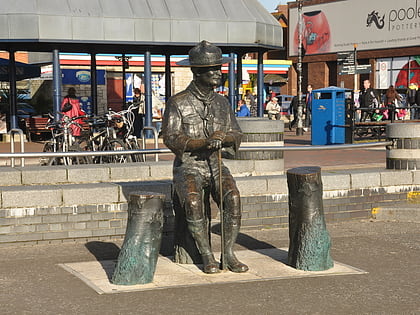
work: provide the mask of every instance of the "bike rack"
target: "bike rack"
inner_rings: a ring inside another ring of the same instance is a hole
[[[153,134],[154,138],[154,148],[157,149],[158,149],[158,134],[156,128],[152,126],[145,126],[141,131],[140,136],[141,134],[142,142],[142,148],[145,149],[146,149],[146,143],[144,130],[151,130]],[[157,162],[159,159],[157,152],[155,155],[155,161]]]
[[[25,149],[24,148],[24,137],[23,132],[21,129],[17,128],[13,129],[12,128],[9,132],[10,140],[10,146],[11,153],[15,153],[14,146],[14,134],[19,134],[20,144],[21,149],[21,153],[24,153]],[[15,158],[13,157],[11,157],[11,167],[15,167]],[[25,158],[23,157],[21,157],[21,167],[24,167],[25,163]]]

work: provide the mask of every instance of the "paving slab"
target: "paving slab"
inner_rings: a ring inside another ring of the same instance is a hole
[[[90,261],[86,262],[68,263],[58,265],[77,277],[99,294],[106,294],[163,289],[167,288],[186,287],[227,283],[236,283],[285,279],[345,275],[366,274],[367,272],[357,268],[340,263],[335,261],[333,268],[323,271],[308,271],[298,270],[287,265],[287,255],[288,253],[286,248],[267,248],[269,249],[246,250],[236,251],[237,257],[249,266],[250,270],[245,273],[235,273],[228,271],[224,271],[218,274],[205,274],[202,270],[202,265],[186,264],[178,264],[171,261],[171,257],[159,256],[153,282],[148,284],[136,285],[115,285],[110,282],[115,266],[117,260]],[[220,253],[215,253],[216,257],[220,257]]]

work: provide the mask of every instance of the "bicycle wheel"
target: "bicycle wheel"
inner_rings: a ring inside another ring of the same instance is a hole
[[[138,143],[136,139],[129,139],[128,141],[129,149],[136,150],[140,150],[140,145],[139,147]],[[145,161],[144,156],[144,154],[132,154],[131,157],[132,161],[135,162],[143,162]]]
[[[103,151],[118,151],[127,150],[127,148],[123,141],[119,139],[111,139],[107,141],[106,142],[103,148]],[[132,162],[131,156],[129,155],[122,155],[114,154],[116,155],[103,156],[101,160],[105,163],[121,163]]]
[[[76,156],[78,157],[74,157],[68,158],[68,162],[73,165],[84,164],[91,164],[92,162],[92,158],[89,156]],[[82,152],[87,150],[83,148],[83,143],[81,142],[77,142],[70,146],[68,151],[71,152]]]
[[[52,157],[50,158],[46,157],[42,157],[41,159],[40,157],[40,165],[43,166],[60,165],[63,163],[60,163],[60,158],[56,157]],[[43,148],[43,152],[55,152],[54,149],[54,145],[51,141],[45,143]]]

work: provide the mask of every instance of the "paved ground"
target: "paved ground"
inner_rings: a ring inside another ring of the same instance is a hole
[[[335,261],[366,271],[366,274],[353,274],[318,277],[298,277],[229,283],[219,283],[112,294],[99,294],[74,275],[62,268],[60,264],[91,262],[116,259],[121,242],[106,242],[72,243],[18,247],[14,246],[1,248],[0,265],[0,314],[195,314],[199,313],[244,314],[420,314],[420,222],[392,222],[363,220],[343,222],[328,225],[332,240],[332,256]],[[385,151],[381,149],[364,149],[366,150],[285,152],[286,168],[304,165],[317,165],[327,168],[367,167],[385,164]],[[288,231],[282,228],[258,231],[247,231],[241,234],[238,240],[237,249],[252,252],[258,249],[288,248]],[[298,137],[286,131],[286,145],[308,145],[308,135]],[[162,255],[169,256],[171,245],[166,237],[162,246]],[[220,250],[218,236],[213,235],[215,250]],[[262,269],[268,271],[270,266],[265,264]],[[28,146],[26,151],[32,151]]]
[[[98,242],[2,248],[0,260],[0,314],[195,314],[208,312],[226,314],[420,314],[420,271],[418,263],[420,259],[420,223],[351,221],[327,225],[333,240],[332,255],[334,260],[364,270],[367,274],[342,275],[319,277],[293,278],[182,287],[136,292],[100,295],[81,280],[58,265],[65,263],[76,263],[117,258],[120,242]],[[283,248],[288,246],[287,230],[266,230],[262,231],[248,231],[238,239],[238,249],[252,251],[258,248]],[[218,250],[219,239],[215,237],[215,250]],[[267,264],[266,271],[271,267]]]

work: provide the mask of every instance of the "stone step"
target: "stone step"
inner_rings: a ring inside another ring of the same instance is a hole
[[[119,182],[165,180],[172,179],[172,175],[173,161],[160,161],[155,162],[116,164],[90,165],[54,166],[35,166],[33,165],[25,167],[0,167],[0,186],[35,185],[77,184],[84,183],[111,182]],[[283,160],[224,160],[224,164],[229,168],[234,176],[267,175],[283,174],[284,168]]]
[[[397,206],[387,206],[379,207],[372,209],[372,215],[376,220],[385,221],[392,221],[415,222],[420,222],[420,203],[410,203],[406,202],[408,203],[401,204]]]

